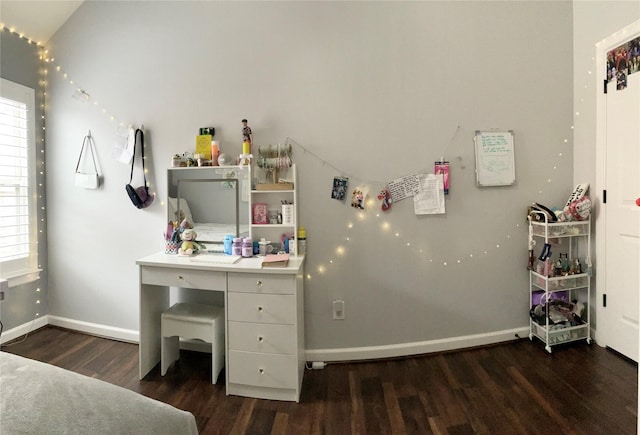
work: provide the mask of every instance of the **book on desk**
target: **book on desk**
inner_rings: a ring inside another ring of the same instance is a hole
[[[262,267],[286,267],[290,258],[289,254],[280,254],[268,255],[264,257],[262,263]]]

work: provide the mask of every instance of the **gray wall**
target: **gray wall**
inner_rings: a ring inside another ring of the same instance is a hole
[[[0,303],[0,317],[6,331],[48,314],[47,284],[47,225],[45,217],[46,201],[44,197],[44,188],[45,176],[42,172],[44,156],[42,108],[43,100],[43,91],[40,85],[42,68],[42,63],[40,59],[40,48],[5,29],[0,32],[0,77],[35,90],[36,122],[35,128],[37,177],[38,225],[38,264],[43,270],[40,275],[40,279],[34,282],[14,287],[5,295],[5,300]]]
[[[308,229],[308,252],[305,288],[307,349],[329,349],[417,342],[497,332],[528,325],[525,208],[533,201],[560,207],[573,187],[572,116],[573,95],[572,2],[89,2],[84,3],[52,40],[48,49],[62,70],[51,77],[47,135],[48,196],[49,208],[50,307],[52,316],[131,330],[138,330],[137,258],[161,249],[165,219],[166,171],[172,154],[192,148],[198,126],[214,125],[223,151],[238,155],[241,147],[241,118],[248,117],[257,145],[281,142],[290,136],[299,146],[293,149],[299,176],[299,222]],[[411,199],[396,203],[390,212],[380,216],[375,195],[386,182],[405,175],[432,171],[434,161],[443,156],[452,161],[451,186],[444,216],[415,216]],[[130,169],[110,158],[117,122],[144,124],[147,131],[149,177],[159,199],[143,212],[132,207],[124,191]],[[517,183],[510,187],[476,188],[472,137],[475,130],[510,129],[515,131]],[[73,169],[81,141],[89,128],[94,133],[105,183],[98,192],[73,189]],[[329,198],[332,179],[337,175],[349,175],[351,188],[366,183],[374,203],[363,213]],[[346,321],[331,319],[331,300],[344,298]],[[83,105],[70,97],[76,85],[90,93],[93,101]]]

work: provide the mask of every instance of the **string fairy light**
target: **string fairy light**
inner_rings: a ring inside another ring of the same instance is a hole
[[[11,26],[7,26],[3,23],[0,22],[0,31],[5,31],[10,33],[21,39],[22,39],[31,44],[35,45],[39,47],[43,47],[43,44],[30,38],[23,33],[16,30],[15,27]]]
[[[32,200],[40,205],[36,209],[37,215],[35,219],[37,236],[35,242],[35,249],[38,260],[43,257],[40,252],[41,247],[40,238],[44,236],[46,227],[46,211],[45,200],[42,194],[42,189],[44,185],[45,169],[45,155],[46,111],[47,81],[47,70],[44,66],[43,44],[28,37],[24,33],[16,31],[15,27],[8,27],[4,23],[0,23],[0,32],[7,32],[11,35],[25,41],[30,45],[38,47],[36,53],[38,64],[39,77],[38,82],[39,88],[39,92],[36,93],[38,101],[38,106],[41,112],[40,118],[41,128],[35,139],[36,155],[40,154],[36,159],[36,164],[40,167],[36,171],[36,189],[40,188],[40,193],[34,193]],[[40,309],[41,301],[40,294],[41,290],[39,286],[35,289],[34,316],[33,321],[40,316]],[[42,263],[38,262],[37,267],[39,270],[43,270]]]
[[[452,260],[448,259],[441,259],[437,261],[431,256],[426,253],[423,249],[416,246],[409,241],[403,238],[400,231],[396,230],[394,233],[396,239],[401,245],[417,254],[428,264],[439,264],[443,267],[448,267],[452,264]],[[479,249],[474,252],[469,252],[455,256],[454,265],[462,265],[470,262],[474,260],[490,254],[504,248],[500,243],[496,243],[494,248]],[[308,149],[287,137],[287,141],[301,149],[306,154],[311,155],[322,162],[323,166],[328,166],[341,173],[345,174],[333,165]],[[384,216],[385,220],[381,223],[380,228],[383,232],[393,232],[391,225],[384,215],[376,212],[374,217],[379,218]],[[319,274],[324,274],[328,271],[324,263],[334,264],[334,258],[330,259],[318,265],[317,270]],[[561,150],[557,155],[557,159],[561,162],[554,162],[550,169],[556,172],[560,164],[564,159],[564,154]],[[351,232],[355,226],[350,222],[347,226],[347,234],[341,239],[347,242],[351,241]],[[569,147],[570,151],[573,145],[567,136],[560,141],[559,145]],[[511,242],[513,236],[508,232],[501,237]],[[516,223],[510,227],[515,230],[520,230],[522,224]],[[459,125],[450,141],[454,141],[461,127]],[[546,179],[547,184],[553,183],[553,179],[550,177]],[[584,84],[584,89],[589,90],[588,80]],[[537,194],[544,195],[544,189],[539,189]],[[580,110],[575,110],[575,117],[580,116]],[[569,126],[569,134],[574,130],[574,125]],[[306,277],[308,280],[312,279],[312,275],[309,272]],[[595,57],[591,57],[592,67],[595,62]],[[587,76],[592,75],[592,71],[588,70]],[[579,101],[584,104],[584,98],[580,98]],[[370,183],[373,184],[381,184],[386,185],[386,183]],[[445,150],[449,148],[448,145]]]
[[[88,103],[91,99],[91,94],[90,94],[72,78],[71,74],[64,69],[58,62],[57,64],[55,57],[49,55],[49,50],[44,50],[45,56],[44,61],[49,64],[62,80],[66,82],[69,86],[73,88],[72,98],[83,103]],[[98,100],[94,100],[92,105],[99,113],[103,115],[112,123],[116,124],[121,127],[125,127],[127,125],[124,121],[120,119],[114,114],[110,112],[107,108],[102,106]]]
[[[52,67],[54,71],[58,74],[58,77],[65,81],[69,86],[73,88],[72,98],[83,103],[89,103],[91,99],[91,95],[83,87],[79,86],[69,73],[57,62],[53,56],[49,56],[49,52],[46,48],[44,51],[44,62]],[[132,128],[132,124],[127,124],[122,120],[118,118],[105,107],[102,106],[98,100],[94,100],[91,106],[112,123],[118,125],[118,127],[125,127]],[[149,188],[155,187],[148,179],[145,184]],[[151,192],[152,196],[156,197],[156,192]],[[145,174],[148,174],[148,169],[145,167]],[[146,161],[147,156],[143,157]]]
[[[92,97],[71,78],[70,74],[63,69],[56,61],[54,57],[48,57],[48,50],[44,50],[43,59],[45,63],[53,66],[56,73],[70,85],[74,88],[74,95],[79,95],[81,100],[89,101]],[[497,243],[494,248],[478,250],[459,255],[454,259],[453,264],[461,265],[480,257],[488,255],[495,250],[501,249],[501,244]],[[298,148],[322,163],[322,165],[328,167],[341,174],[348,174],[329,161],[324,159],[310,149],[294,141],[290,138],[286,138],[288,143]],[[425,250],[405,239],[401,235],[400,231],[396,230],[394,234],[397,241],[407,248],[412,250],[425,259],[428,264],[436,262],[433,257],[428,255]],[[109,121],[124,127],[125,123],[100,105],[97,99],[91,107],[100,108],[99,113],[104,114]],[[14,28],[8,28],[0,22],[0,30],[8,31],[25,40],[40,47],[44,48],[39,42],[35,42],[22,34],[18,33]],[[380,226],[381,230],[385,232],[394,232],[385,215],[376,212],[375,217],[380,218],[384,216],[385,220]],[[458,125],[449,142],[440,154],[444,156],[457,137],[462,127]],[[354,228],[354,224],[350,222],[347,226],[347,234],[341,238],[346,244],[352,240],[351,232]],[[386,185],[386,182],[366,180],[350,177],[365,184],[380,185]],[[341,243],[335,250],[336,254],[342,257],[346,254],[347,250]],[[42,82],[43,96],[46,96],[46,76],[49,71],[45,68]],[[320,275],[326,273],[328,267],[321,263],[315,268]],[[447,259],[441,259],[437,262],[444,267],[448,267],[453,260]],[[365,221],[367,216],[363,211],[357,215],[359,222]],[[589,69],[583,89],[589,89],[588,77],[593,73]],[[572,146],[568,138],[564,138],[560,143],[570,147]],[[564,154],[561,150],[557,155],[557,160],[564,161]],[[546,178],[547,185],[553,183],[553,177]],[[554,163],[550,170],[556,171],[559,165]],[[512,235],[508,232],[503,238],[510,240]],[[545,191],[541,187],[538,191],[538,195],[543,195]],[[334,259],[330,258],[325,263],[334,264]],[[519,229],[521,225],[517,222],[512,228]],[[580,110],[575,110],[575,117],[580,116]],[[368,204],[368,209],[372,209],[373,200]],[[312,275],[308,272],[306,279],[312,279]],[[579,98],[580,103],[584,103],[584,98]],[[593,64],[596,58],[591,57]],[[575,129],[572,124],[570,130]],[[43,117],[43,131],[44,127],[44,115]],[[40,108],[45,108],[43,103]],[[40,151],[44,153],[44,148]]]

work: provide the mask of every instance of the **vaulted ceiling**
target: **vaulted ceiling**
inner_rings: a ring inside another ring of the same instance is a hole
[[[55,33],[68,19],[83,2],[85,0],[2,0],[0,3],[0,23],[4,26],[25,37],[41,44],[44,46]]]

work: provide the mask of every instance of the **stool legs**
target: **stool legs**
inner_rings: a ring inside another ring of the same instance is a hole
[[[225,363],[225,328],[224,307],[197,305],[186,303],[177,303],[161,315],[161,376],[165,375],[168,369],[180,356],[180,337],[204,341],[211,346],[212,362],[212,381],[214,385]]]
[[[161,375],[164,376],[171,364],[179,359],[179,337],[175,336],[171,337],[162,337],[161,342]]]
[[[179,337],[163,337],[161,341],[161,375],[165,376],[170,366],[179,359]],[[212,348],[212,352],[211,356],[212,360],[212,384],[216,384],[219,376],[224,366],[225,361],[224,344],[224,336],[218,338],[211,344]]]
[[[217,379],[225,364],[225,347],[224,324],[221,320],[217,320],[214,324],[214,338],[211,343],[212,349],[212,383],[217,384]]]

